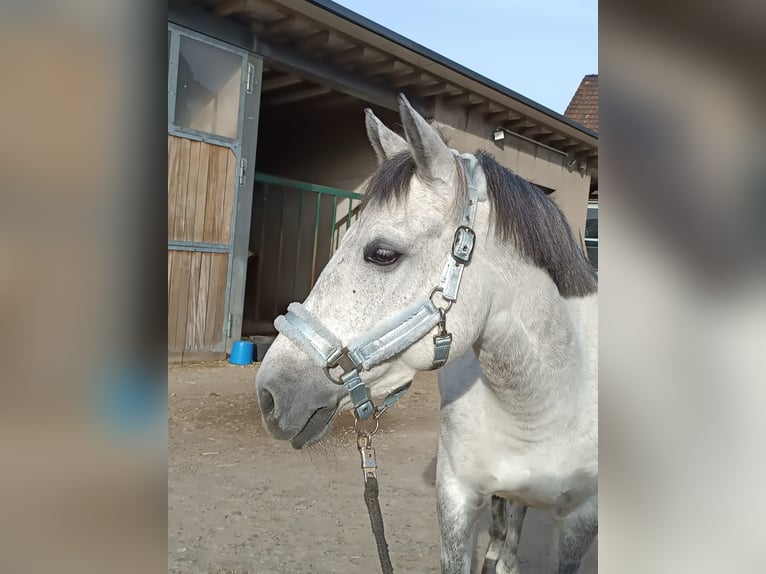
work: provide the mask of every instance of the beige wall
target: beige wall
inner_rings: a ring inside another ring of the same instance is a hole
[[[313,109],[309,106],[299,106],[282,110],[265,108],[262,112],[261,120],[263,127],[259,134],[257,170],[275,175],[352,191],[359,191],[360,187],[376,168],[376,161],[366,135],[364,120],[364,103],[356,100],[347,106],[327,109]],[[387,110],[374,107],[374,112],[384,121],[390,124],[398,123],[398,116]]]
[[[480,112],[468,114],[464,111],[446,107],[441,102],[437,102],[434,112],[433,125],[441,131],[451,147],[462,152],[473,152],[481,148],[495,156],[497,161],[522,177],[536,184],[555,190],[551,196],[564,213],[578,243],[582,244],[581,237],[584,232],[590,177],[566,168],[566,159],[563,155],[506,134],[503,150],[496,146],[492,140],[492,132],[497,126],[486,122]]]
[[[349,106],[321,111],[312,110],[308,105],[282,110],[264,110],[261,121],[263,126],[259,139],[258,170],[276,175],[358,192],[366,179],[375,169],[375,159],[367,139],[364,124],[364,102],[353,102]],[[492,153],[499,162],[531,182],[555,190],[551,196],[563,211],[579,244],[584,230],[590,178],[566,167],[566,159],[563,155],[506,134],[503,150],[495,145],[491,137],[495,125],[487,123],[480,112],[471,114],[445,106],[438,101],[434,111],[434,124],[446,138],[450,146],[462,152],[471,152],[482,149]],[[375,113],[388,125],[395,128],[401,124],[398,116],[389,110],[374,108]]]

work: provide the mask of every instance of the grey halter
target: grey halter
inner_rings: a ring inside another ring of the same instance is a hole
[[[408,388],[408,384],[392,392],[384,401],[382,407],[375,408],[359,373],[368,370],[407,349],[438,325],[440,331],[434,337],[434,356],[431,369],[438,369],[448,361],[453,336],[446,330],[446,316],[458,296],[464,268],[470,263],[476,239],[473,229],[478,202],[486,197],[486,179],[475,157],[468,154],[460,155],[453,150],[464,170],[468,194],[467,202],[461,215],[461,222],[455,233],[451,251],[438,284],[427,297],[423,297],[382,323],[350,341],[346,346],[300,303],[290,303],[286,314],[278,317],[274,322],[276,329],[304,351],[319,367],[323,368],[327,377],[335,383],[344,385],[354,406],[354,417],[362,420],[381,414],[401,397]],[[446,303],[444,307],[437,306],[432,299],[437,292]],[[339,367],[343,373],[336,379],[330,371]]]

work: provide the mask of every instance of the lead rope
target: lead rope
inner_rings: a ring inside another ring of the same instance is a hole
[[[361,464],[364,480],[364,493],[363,497],[367,508],[373,533],[376,543],[382,574],[393,574],[393,567],[390,559],[388,545],[385,539],[384,525],[379,502],[379,488],[376,475],[377,465],[374,449],[372,445],[372,437],[377,431],[379,427],[378,418],[387,408],[387,407],[376,413],[374,420],[376,425],[372,431],[359,427],[359,419],[355,419],[355,427],[357,431],[357,444],[361,459]]]

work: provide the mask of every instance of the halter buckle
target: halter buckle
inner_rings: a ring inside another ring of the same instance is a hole
[[[466,226],[459,226],[455,232],[452,250],[452,257],[459,263],[466,265],[470,263],[475,243],[476,237],[474,230],[470,227]]]
[[[354,413],[357,418],[364,420],[370,418],[374,413],[374,408],[371,401],[366,387],[356,369],[350,371],[341,375],[340,380],[345,387],[354,406]]]
[[[363,369],[351,358],[347,347],[337,350],[328,361],[324,369],[325,374],[334,384],[344,385],[343,376],[354,371],[359,372]],[[340,376],[336,377],[331,373],[331,369],[339,368],[343,371]]]

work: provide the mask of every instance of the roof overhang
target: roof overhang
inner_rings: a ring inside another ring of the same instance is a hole
[[[467,109],[483,115],[486,122],[562,152],[585,165],[592,175],[597,175],[598,135],[588,128],[446,58],[329,0],[171,0],[172,9],[170,19],[197,29],[214,27],[221,33],[209,32],[220,37],[224,30],[229,41],[241,40],[250,34],[245,47],[264,56],[263,100],[265,104],[337,98],[349,95],[395,110],[397,93],[403,92],[427,115],[438,99],[448,107]]]

